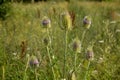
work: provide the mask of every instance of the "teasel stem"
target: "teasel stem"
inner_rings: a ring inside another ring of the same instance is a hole
[[[35,71],[35,80],[38,80],[37,71],[36,67],[34,73]]]
[[[89,59],[88,63],[86,72],[84,78],[84,80],[87,80],[87,77],[90,65],[91,61]]]
[[[50,64],[52,71],[54,79],[55,80],[56,80],[55,73],[52,63],[51,55],[50,55],[51,43],[51,39],[50,34],[48,29],[47,28],[47,33],[49,40],[50,43],[46,46],[47,50],[48,56],[50,63]]]
[[[48,46],[47,47],[47,51],[50,63],[50,64],[52,71],[54,79],[55,80],[57,80],[55,78],[55,74],[54,69],[52,65],[52,62],[50,54],[50,50]]]
[[[27,76],[26,72],[28,68],[29,62],[29,57],[28,57],[25,69],[25,71],[24,75],[23,80],[27,80],[27,77],[25,76]]]
[[[66,76],[66,59],[67,49],[67,45],[68,41],[67,43],[68,35],[68,30],[65,30],[65,48],[64,59],[63,72],[63,78],[67,77]]]
[[[49,46],[51,50],[51,38],[49,29],[48,28],[46,29],[48,38],[49,43],[48,47]]]
[[[85,35],[87,31],[87,30],[86,28],[83,32],[81,40],[81,46],[83,42],[83,41],[85,37]]]
[[[77,52],[75,52],[74,61],[74,71],[76,71],[76,66],[77,56]]]

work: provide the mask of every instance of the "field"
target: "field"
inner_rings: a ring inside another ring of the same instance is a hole
[[[60,3],[52,2],[40,2],[32,4],[28,3],[29,4],[23,3],[25,4],[19,3],[11,3],[12,7],[10,14],[13,14],[5,20],[0,22],[0,80],[119,80],[120,78],[120,21],[120,8],[119,3],[111,2],[73,2],[75,1],[69,3],[65,2],[58,2]],[[82,22],[85,16],[87,16],[90,18],[91,24],[89,24],[89,28],[85,26],[86,24]],[[46,25],[43,21],[46,16],[50,22]],[[68,16],[66,20],[67,22],[64,21],[62,17],[66,17],[65,12],[69,12]]]

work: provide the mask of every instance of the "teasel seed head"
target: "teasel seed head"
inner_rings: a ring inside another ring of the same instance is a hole
[[[45,16],[42,21],[42,24],[44,28],[50,28],[51,26],[51,20],[47,17]]]
[[[92,49],[88,49],[86,53],[86,59],[92,61],[90,60],[94,60],[94,53]]]
[[[43,41],[46,46],[50,43],[49,42],[48,38],[44,38]]]
[[[90,28],[91,24],[91,18],[87,16],[85,16],[83,20],[84,27],[88,29]]]
[[[61,18],[62,26],[63,26],[65,30],[71,30],[72,26],[72,20],[70,15],[69,12],[65,12],[61,14]]]
[[[81,51],[81,43],[79,39],[77,38],[76,37],[73,41],[73,42],[72,46],[74,51],[78,53],[82,52]]]

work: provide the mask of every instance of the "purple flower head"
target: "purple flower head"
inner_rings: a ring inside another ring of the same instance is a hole
[[[90,18],[87,17],[89,16],[85,16],[85,18],[83,20],[83,24],[87,25],[85,24],[91,24],[91,22]]]
[[[39,65],[39,62],[36,56],[31,56],[31,58],[29,62],[30,66],[35,66]]]
[[[51,20],[45,16],[42,21],[42,26],[43,24],[44,28],[50,28],[51,26]]]
[[[44,19],[42,22],[43,25],[46,26],[51,22],[50,19]]]

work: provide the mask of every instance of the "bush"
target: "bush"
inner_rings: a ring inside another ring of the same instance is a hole
[[[0,19],[5,20],[9,15],[10,9],[11,11],[11,6],[9,2],[8,4],[8,0],[6,1],[1,0],[0,5]]]

